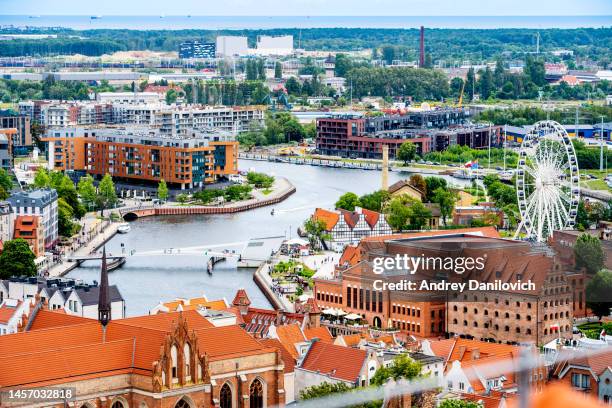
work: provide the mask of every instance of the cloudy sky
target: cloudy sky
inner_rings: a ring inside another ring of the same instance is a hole
[[[49,0],[0,0],[0,14],[75,15],[188,15],[213,15],[223,16],[234,15],[249,16],[368,16],[372,15],[383,16],[514,16],[528,16],[541,15],[556,16],[579,15],[612,15],[612,0],[427,0],[240,0]]]

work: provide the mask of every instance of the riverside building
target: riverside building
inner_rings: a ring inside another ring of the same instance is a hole
[[[314,279],[314,295],[319,308],[333,308],[360,315],[369,325],[386,329],[394,328],[416,337],[432,337],[450,334],[474,339],[508,343],[532,343],[543,344],[560,337],[571,338],[574,290],[571,286],[573,272],[557,258],[551,249],[524,242],[501,239],[493,227],[401,234],[364,238],[357,247],[346,247],[333,279]],[[450,271],[420,269],[410,276],[397,269],[385,277],[373,272],[375,259],[381,257],[396,257],[397,254],[415,257],[419,256],[450,258],[486,257],[485,268],[468,270],[460,274]],[[474,280],[484,283],[511,283],[531,281],[535,284],[535,290],[448,291],[426,290],[391,290],[388,286],[380,291],[380,280],[387,282],[399,282],[405,279],[417,282],[456,282]]]
[[[207,183],[212,183],[219,177],[238,173],[238,145],[233,135],[225,132],[197,128],[185,129],[179,134],[163,134],[159,128],[143,126],[120,127],[106,126],[51,128],[44,139],[48,146],[49,167],[58,170],[69,170],[84,171],[92,175],[101,176],[108,174],[116,178],[131,181],[141,181],[158,182],[163,179],[169,184],[182,188],[200,187]]]
[[[356,158],[382,158],[382,146],[388,146],[390,158],[395,158],[400,145],[406,142],[415,143],[419,155],[435,151],[442,151],[453,145],[467,146],[478,149],[499,145],[501,138],[501,127],[497,126],[492,127],[469,124],[470,111],[462,108],[445,108],[429,110],[408,112],[402,115],[397,114],[374,117],[364,117],[360,115],[347,114],[317,119],[316,148],[322,154]]]

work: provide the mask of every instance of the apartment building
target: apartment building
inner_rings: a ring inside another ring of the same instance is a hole
[[[407,141],[416,145],[418,154],[424,154],[433,151],[441,151],[452,145],[463,145],[475,148],[487,148],[490,142],[494,146],[500,144],[501,128],[497,126],[490,127],[465,124],[471,112],[460,108],[446,108],[427,111],[414,111],[401,115],[395,114],[369,118],[358,115],[339,115],[317,119],[317,132],[316,145],[319,153],[354,158],[382,158],[382,146],[388,146],[390,158],[395,158],[399,147]]]
[[[13,238],[14,225],[15,215],[12,210],[10,203],[4,201],[0,203],[0,242],[5,242]]]
[[[181,135],[166,135],[158,128],[131,126],[133,127],[74,127],[49,130],[43,140],[48,143],[49,159],[49,167],[61,170],[83,170],[93,175],[101,176],[108,174],[118,179],[158,182],[163,179],[169,184],[182,188],[192,188],[213,182],[219,177],[237,173],[238,145],[233,136],[228,133],[191,128],[188,134],[186,128]]]
[[[29,116],[19,115],[12,111],[0,111],[0,129],[12,128],[16,129],[16,133],[12,135],[12,143],[13,149],[32,146],[31,124],[31,120]]]
[[[21,215],[16,217],[14,227],[14,239],[20,238],[26,240],[36,257],[44,256],[45,252],[45,239],[43,225],[40,217],[33,215]]]
[[[58,209],[57,202],[58,196],[56,190],[47,188],[29,191],[19,191],[10,196],[6,201],[10,204],[13,211],[16,216],[35,216],[39,217],[39,221],[42,225],[44,233],[44,242],[45,248],[50,248],[58,241]]]

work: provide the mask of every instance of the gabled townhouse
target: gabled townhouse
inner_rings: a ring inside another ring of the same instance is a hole
[[[387,235],[393,232],[382,213],[356,207],[354,212],[341,209],[333,211],[317,208],[312,217],[315,220],[322,221],[325,225],[325,232],[330,236],[329,240],[329,246],[334,250],[340,251],[346,246],[352,244],[357,244],[361,239],[365,237]]]
[[[598,399],[607,404],[612,404],[612,347],[608,346],[598,353],[591,355],[585,355],[578,350],[573,357],[565,359],[554,367],[552,378],[567,385],[587,396]]]
[[[295,369],[295,391],[297,396],[307,388],[325,383],[343,383],[350,387],[365,386],[369,385],[372,378],[381,364],[375,353],[353,348],[340,346],[319,341],[312,341]]]
[[[433,341],[425,340],[421,343],[422,353],[427,355],[440,357],[445,360],[443,385],[447,391],[471,394],[488,395],[493,391],[516,393],[518,388],[517,379],[514,373],[518,371],[518,361],[521,347],[466,339],[457,337],[448,339]],[[542,366],[531,370],[529,382],[534,391],[540,391],[547,379],[547,373],[545,368]],[[536,349],[525,349],[526,352],[533,353],[533,358],[539,358]],[[508,367],[508,363],[513,366],[514,370],[500,369],[496,367]]]
[[[33,299],[24,301],[13,299],[5,299],[0,305],[0,335],[6,335],[8,334],[17,333],[24,319],[30,314],[31,308],[34,303]]]
[[[67,314],[75,315],[83,317],[95,319],[98,315],[98,304],[100,293],[100,286],[74,288],[67,298],[64,308]],[[125,318],[125,303],[116,285],[108,287],[110,296],[111,308],[111,318],[115,320]]]

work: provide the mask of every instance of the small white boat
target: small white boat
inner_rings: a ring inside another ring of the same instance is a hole
[[[131,229],[130,225],[128,224],[122,224],[117,228],[117,232],[123,234],[124,234],[128,233]]]

